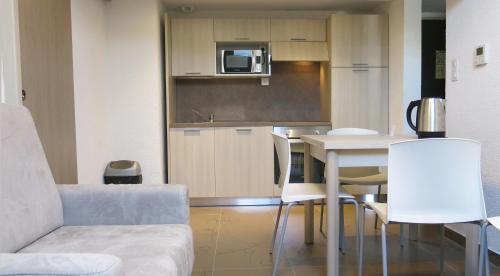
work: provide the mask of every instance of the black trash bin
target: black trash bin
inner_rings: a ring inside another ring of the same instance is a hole
[[[125,160],[120,160],[118,161],[113,161],[108,164],[105,170],[104,177],[104,184],[142,184],[142,174],[141,167],[139,163],[135,161]]]

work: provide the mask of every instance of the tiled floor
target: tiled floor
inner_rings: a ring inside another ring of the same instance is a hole
[[[271,275],[273,259],[268,253],[277,207],[273,206],[257,207],[191,208],[191,222],[194,233],[196,257],[193,276],[224,276]],[[285,241],[285,253],[281,262],[280,275],[305,276],[326,275],[326,240],[319,231],[319,205],[315,210],[315,245],[305,245],[303,241],[303,206],[293,208],[290,218]],[[399,225],[390,225],[388,231],[389,272],[393,275],[439,275],[439,230],[434,228],[426,228],[421,234],[418,242],[410,242],[406,240],[406,247],[399,248]],[[368,210],[367,214],[364,270],[366,275],[381,275],[380,232],[373,229],[374,216]],[[346,207],[346,231],[348,244],[346,254],[341,256],[341,275],[357,275],[356,264],[354,214],[352,207]],[[451,240],[446,240],[445,247],[446,261],[444,275],[463,275],[465,250]],[[500,270],[492,266],[492,275],[500,275]]]

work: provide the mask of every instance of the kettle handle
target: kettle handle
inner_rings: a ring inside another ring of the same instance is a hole
[[[417,126],[414,124],[413,124],[411,115],[414,108],[420,105],[421,101],[422,100],[418,100],[416,101],[412,101],[408,107],[407,109],[406,116],[409,127],[415,131],[417,131]],[[418,119],[417,120],[418,122]]]

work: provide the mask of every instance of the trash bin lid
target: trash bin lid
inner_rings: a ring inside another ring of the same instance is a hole
[[[141,175],[141,168],[140,164],[136,161],[124,160],[121,160],[117,161],[113,161],[109,163],[108,164],[106,168],[104,176],[136,176]]]

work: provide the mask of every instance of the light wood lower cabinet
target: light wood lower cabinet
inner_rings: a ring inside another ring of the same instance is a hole
[[[214,128],[204,128],[202,129],[170,129],[169,154],[169,166],[170,170],[169,175],[169,183],[188,185],[190,197],[214,197],[216,192],[214,154]]]
[[[272,127],[263,127],[223,128],[183,129],[171,129],[169,145],[169,183],[186,184],[190,190],[190,197],[266,197],[274,195],[274,146],[271,133]]]
[[[340,128],[349,127],[373,129],[385,134],[388,132],[388,105],[389,101],[388,94],[388,68],[331,68],[331,75],[332,99],[332,121],[334,128]]]
[[[273,196],[274,192],[274,156],[272,134],[272,127],[253,127],[249,128],[215,128],[215,158],[216,180],[216,195],[219,197],[248,197]]]

